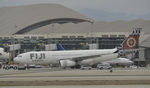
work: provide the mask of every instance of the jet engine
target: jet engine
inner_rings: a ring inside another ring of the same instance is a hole
[[[60,63],[61,67],[71,67],[76,65],[76,62],[75,62],[71,60],[60,60]]]

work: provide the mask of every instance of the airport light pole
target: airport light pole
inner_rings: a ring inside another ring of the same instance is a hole
[[[93,45],[95,42],[95,37],[92,35],[94,35],[93,32],[94,21],[92,22],[91,22],[90,35],[91,39],[91,43],[92,49],[94,49],[94,45]]]

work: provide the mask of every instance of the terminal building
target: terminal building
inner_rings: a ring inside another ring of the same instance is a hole
[[[82,49],[108,49],[118,47],[134,28],[141,27],[145,30],[142,30],[142,35],[140,41],[140,47],[139,51],[137,55],[130,53],[133,55],[128,55],[128,57],[133,59],[136,63],[140,64],[145,65],[149,64],[150,60],[150,55],[149,57],[150,49],[150,43],[149,38],[150,30],[149,32],[150,25],[150,21],[147,21],[140,19],[135,20],[131,21],[125,21],[103,22],[98,22],[83,15],[73,10],[57,4],[37,4],[33,5],[20,6],[10,7],[6,7],[0,8],[0,42],[0,46],[5,47],[3,46],[14,44],[20,44],[20,51],[19,53],[31,51],[36,50],[36,51],[43,50],[52,50],[55,48],[48,48],[53,44],[60,43],[66,50],[70,50],[75,49],[73,50]]]

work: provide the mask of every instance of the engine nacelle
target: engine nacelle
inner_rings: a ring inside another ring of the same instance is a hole
[[[61,67],[71,67],[76,65],[76,62],[75,62],[71,60],[60,60],[60,63]]]
[[[84,60],[80,62],[80,65],[93,65],[94,64],[94,60],[92,59],[86,59],[88,60]]]

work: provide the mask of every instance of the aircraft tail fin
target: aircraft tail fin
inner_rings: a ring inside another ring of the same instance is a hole
[[[61,44],[57,43],[56,45],[57,47],[58,52],[59,51],[63,51],[64,49]]]
[[[133,30],[133,32],[124,40],[122,44],[124,50],[125,49],[135,49],[139,47],[139,39],[141,31],[142,28],[135,28],[137,29]]]

